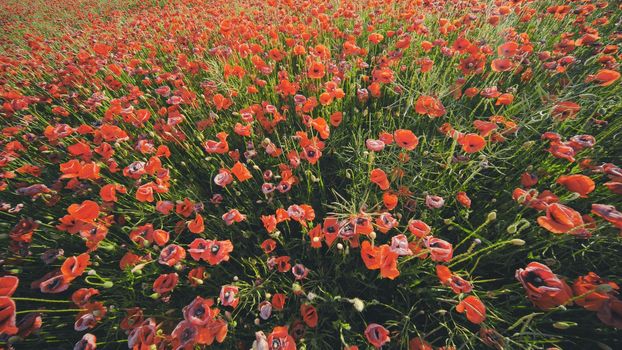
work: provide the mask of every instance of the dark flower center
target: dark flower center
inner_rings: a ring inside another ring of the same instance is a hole
[[[525,280],[529,283],[536,287],[540,287],[546,285],[544,281],[537,273],[533,272],[529,272],[527,275]]]

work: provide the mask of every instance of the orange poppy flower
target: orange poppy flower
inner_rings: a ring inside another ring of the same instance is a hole
[[[492,61],[491,66],[492,70],[496,72],[504,72],[512,70],[514,68],[511,60],[507,59],[496,59]]]
[[[101,56],[108,56],[111,51],[112,51],[113,47],[102,43],[96,43],[92,48],[95,53]]]
[[[0,297],[8,297],[12,296],[16,289],[19,283],[19,281],[18,277],[9,275],[7,276],[0,277]]]
[[[280,293],[275,293],[272,297],[271,301],[272,305],[275,310],[283,310],[286,301],[286,297],[284,294]]]
[[[528,298],[533,302],[535,306],[543,310],[548,310],[567,303],[572,298],[573,294],[571,289],[564,281],[554,274],[548,266],[537,262],[531,262],[523,269],[518,269],[515,275],[526,291]]]
[[[398,196],[394,194],[389,191],[385,191],[383,194],[382,199],[383,199],[383,203],[387,209],[388,210],[392,210],[397,206],[398,202]]]
[[[578,193],[582,198],[587,198],[587,194],[591,193],[595,188],[595,184],[593,180],[589,177],[584,175],[578,174],[573,175],[562,175],[557,179],[557,183],[563,186],[568,190],[572,192]]]
[[[204,231],[204,223],[203,219],[201,215],[197,213],[195,217],[192,221],[188,222],[188,228],[190,232],[198,234]]]
[[[518,43],[517,43],[513,41],[509,41],[501,45],[497,48],[497,52],[499,56],[507,57],[511,57],[515,55],[518,51],[519,47]]]
[[[236,163],[231,169],[231,171],[236,177],[240,182],[243,182],[253,177],[252,176],[252,175],[245,165],[240,162],[236,162]]]
[[[116,192],[124,194],[127,192],[125,186],[117,184],[108,184],[101,187],[100,192],[100,196],[104,202],[116,202],[118,199],[116,195],[118,193]]]
[[[551,113],[553,117],[558,120],[562,121],[575,118],[577,113],[580,111],[581,107],[580,105],[570,101],[564,101],[556,104],[553,108]]]
[[[13,335],[17,333],[19,329],[16,326],[16,307],[15,303],[11,298],[4,296],[0,296],[0,334]]]
[[[159,263],[168,266],[173,266],[185,259],[186,255],[186,251],[180,246],[175,244],[170,244],[162,249],[158,261]]]
[[[462,146],[463,151],[467,153],[474,153],[479,151],[483,149],[486,145],[485,139],[481,136],[473,133],[469,133],[464,135],[458,139],[458,143]]]
[[[419,238],[423,238],[429,235],[431,231],[431,228],[424,222],[420,220],[410,220],[408,224],[408,230],[415,236]]]
[[[620,73],[616,71],[607,69],[601,69],[594,75],[588,75],[585,82],[590,82],[594,81],[601,86],[607,86],[611,85],[620,78]]]
[[[394,135],[394,140],[398,146],[407,150],[413,150],[417,147],[418,143],[418,139],[416,135],[412,131],[405,129],[399,129],[394,132],[393,137]]]
[[[374,323],[370,323],[367,327],[364,333],[368,342],[376,348],[379,349],[385,344],[390,342],[389,331],[384,327],[378,324]]]
[[[296,343],[294,339],[288,332],[288,327],[284,326],[276,326],[273,330],[268,337],[266,343],[269,344],[270,348],[276,350],[296,350]]]
[[[471,200],[465,192],[461,191],[462,192],[458,192],[456,196],[456,200],[462,205],[467,208],[470,208],[471,206]]]
[[[498,97],[496,102],[495,105],[508,105],[512,103],[514,99],[514,95],[513,95],[509,93],[505,93],[503,94],[502,94]]]
[[[155,200],[154,195],[154,188],[155,184],[152,182],[150,182],[140,186],[137,190],[135,196],[138,201],[143,202],[152,202]]]
[[[330,122],[333,127],[337,127],[340,125],[343,118],[343,113],[341,112],[335,112],[331,114],[330,118]]]
[[[414,338],[409,341],[409,350],[434,350],[434,348],[428,343],[421,338]]]
[[[386,173],[381,169],[377,168],[371,171],[370,175],[370,179],[371,181],[379,186],[381,190],[387,190],[390,186],[390,184],[387,178],[387,177]]]
[[[440,117],[442,116],[447,112],[441,101],[434,97],[430,96],[420,96],[417,101],[415,105],[415,111],[420,114],[427,115],[431,117]]]
[[[80,204],[73,204],[69,206],[67,210],[70,215],[75,218],[79,220],[90,222],[95,220],[99,216],[100,210],[99,205],[95,202],[89,200],[85,200]]]
[[[599,311],[609,299],[614,298],[620,288],[616,283],[605,280],[593,272],[589,272],[587,275],[578,277],[572,286],[575,295],[579,296],[584,295],[583,297],[576,300],[576,304],[581,306],[590,311]],[[610,292],[600,291],[596,289],[601,285],[608,285],[611,290]]]
[[[466,316],[469,321],[475,324],[480,324],[485,320],[486,316],[486,309],[484,305],[480,299],[474,296],[468,296],[460,302],[456,307],[456,310],[460,313],[465,313],[466,311]]]
[[[569,207],[558,203],[554,203],[546,206],[546,216],[541,216],[537,218],[537,221],[540,226],[555,234],[572,233],[577,233],[577,230],[580,230],[584,223],[580,213]]]
[[[385,244],[380,247],[380,273],[382,278],[387,278],[392,280],[399,276],[400,273],[397,267],[397,262],[398,254],[391,250],[390,246]]]
[[[84,253],[76,257],[77,256],[70,257],[64,261],[61,267],[61,272],[64,278],[65,283],[68,283],[83,274],[86,268],[89,264],[90,257],[88,253]]]
[[[177,273],[170,273],[168,274],[163,274],[158,277],[153,284],[153,291],[161,295],[164,295],[172,291],[178,284],[179,278]]]
[[[315,79],[320,79],[324,77],[325,75],[325,67],[322,63],[315,61],[309,65],[307,72],[307,74],[310,78]]]
[[[381,255],[380,248],[373,247],[369,241],[364,241],[361,245],[361,256],[365,265],[367,269],[371,270],[375,270],[380,268],[381,264]]]

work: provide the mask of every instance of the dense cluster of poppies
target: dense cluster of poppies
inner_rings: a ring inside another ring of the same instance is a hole
[[[100,2],[56,0],[40,12],[13,0],[3,5],[0,68],[0,349],[188,349],[209,348],[266,350],[383,348],[416,350],[622,347],[622,297],[620,293],[622,234],[622,96],[619,62],[622,58],[622,5],[601,0],[442,0],[436,1],[212,0]],[[49,21],[50,13],[76,21]]]

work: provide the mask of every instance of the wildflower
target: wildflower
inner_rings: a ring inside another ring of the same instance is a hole
[[[389,331],[381,325],[374,323],[370,323],[367,327],[364,333],[366,337],[368,342],[376,348],[380,348],[386,343],[390,342]]]
[[[526,290],[528,298],[533,302],[536,307],[545,310],[553,308],[557,306],[566,304],[573,295],[572,291],[568,285],[554,274],[547,266],[536,262],[530,262],[525,269],[518,269],[516,272],[516,277],[521,283]]]

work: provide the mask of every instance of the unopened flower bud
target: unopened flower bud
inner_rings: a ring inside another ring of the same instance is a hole
[[[365,306],[363,301],[362,300],[358,298],[355,298],[351,300],[352,303],[354,308],[359,312],[361,312],[363,311]]]
[[[555,322],[553,325],[554,328],[559,329],[567,329],[569,328],[577,325],[578,324],[574,322],[562,321],[558,321],[560,322]]]
[[[510,243],[516,246],[521,246],[525,245],[526,242],[524,240],[520,239],[512,239],[511,241],[510,239]]]

